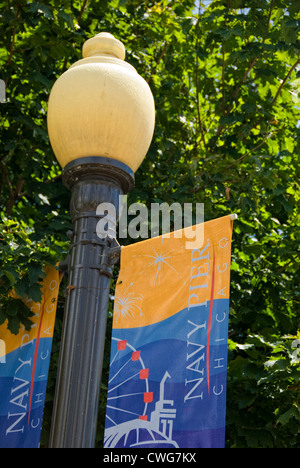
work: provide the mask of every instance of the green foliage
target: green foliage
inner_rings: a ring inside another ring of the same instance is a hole
[[[229,447],[241,448],[245,447],[260,448],[270,448],[299,447],[299,426],[300,416],[299,393],[299,360],[295,359],[292,344],[296,338],[289,335],[278,337],[274,336],[268,341],[261,335],[248,335],[247,344],[242,345],[232,342],[230,344],[230,357],[228,375],[229,383],[228,406],[228,424],[231,429],[231,438],[228,442]]]
[[[299,181],[300,119],[300,2],[293,0],[213,0],[208,7],[190,0],[43,0],[37,1],[11,0],[1,2],[0,79],[5,80],[7,103],[0,105],[0,164],[1,168],[0,193],[1,214],[0,251],[2,263],[0,275],[0,323],[7,318],[10,330],[15,334],[20,324],[29,326],[30,314],[9,295],[13,289],[21,296],[39,297],[43,265],[62,260],[67,252],[67,232],[70,226],[68,192],[62,185],[59,168],[49,144],[46,123],[47,102],[50,89],[57,77],[81,56],[81,46],[86,39],[101,31],[109,31],[126,44],[126,58],[150,84],[156,103],[156,126],[153,141],[147,156],[136,175],[136,185],[128,201],[153,202],[204,202],[206,220],[236,212],[240,218],[235,222],[232,250],[230,340],[228,383],[227,447],[299,447],[299,363],[294,358],[292,343],[299,335],[299,212]],[[54,388],[62,312],[59,308],[49,381],[43,439],[46,446]],[[101,398],[98,441],[100,446],[105,402],[103,394]],[[109,354],[109,330],[104,376],[107,372]]]

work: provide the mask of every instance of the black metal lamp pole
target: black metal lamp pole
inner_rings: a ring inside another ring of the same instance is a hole
[[[104,203],[113,205],[117,219],[119,208],[119,196],[133,188],[134,174],[143,160],[148,149],[153,135],[155,115],[154,100],[149,86],[130,64],[124,62],[125,54],[124,45],[109,33],[101,33],[83,43],[83,58],[71,66],[55,83],[51,91],[48,106],[48,131],[51,144],[56,157],[63,168],[63,182],[71,191],[71,213],[73,224],[73,231],[69,255],[65,264],[68,271],[68,293],[66,303],[49,447],[58,448],[93,448],[95,441],[96,427],[109,295],[110,280],[113,264],[118,261],[120,248],[114,236],[102,236],[97,229],[101,216],[97,206]]]
[[[71,214],[74,228],[68,263],[69,284],[66,305],[58,374],[50,442],[50,447],[63,448],[94,448],[98,409],[99,393],[105,340],[106,322],[112,266],[119,260],[119,246],[115,239],[108,237],[102,239],[97,236],[96,227],[100,218],[96,214],[97,206],[104,202],[109,202],[119,211],[119,195],[128,192],[134,183],[134,174],[128,166],[112,159],[98,157],[79,158],[66,166],[63,172],[63,181],[72,190],[71,203]]]

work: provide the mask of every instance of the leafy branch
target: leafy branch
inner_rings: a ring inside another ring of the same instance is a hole
[[[22,196],[23,196],[22,192],[21,192],[25,182],[25,180],[21,177],[18,178],[18,181],[15,189],[12,187],[6,167],[4,163],[1,163],[1,167],[4,178],[6,182],[7,188],[8,186],[9,199],[6,205],[6,215],[10,215],[12,209],[17,200]]]
[[[300,63],[300,58],[298,58],[294,64],[292,66],[285,77],[282,81],[271,104],[271,106],[273,106],[277,100],[283,88],[287,82],[292,73],[295,69]]]
[[[15,18],[15,23],[13,29],[12,39],[10,48],[9,52],[9,56],[7,62],[7,66],[10,66],[12,62],[15,44],[17,31],[18,21],[20,15],[21,9],[21,7],[22,6],[18,5]],[[5,85],[7,88],[8,82],[8,75],[5,80]]]
[[[236,100],[239,94],[242,87],[245,83],[248,77],[255,65],[259,57],[257,54],[250,63],[239,83],[235,89],[231,98],[230,103],[225,111],[224,83],[225,79],[225,59],[224,61],[225,47],[223,40],[222,47],[222,106],[223,114],[227,117],[230,113],[233,107],[233,104]],[[270,6],[267,23],[267,28],[266,35],[263,37],[262,44],[265,44],[269,30],[271,17],[272,15],[274,4],[274,0],[271,0]],[[216,145],[218,137],[221,135],[226,126],[225,124],[221,124],[217,129],[215,143],[211,151],[212,152]]]
[[[225,172],[240,162],[245,158],[260,148],[266,142],[270,135],[269,130],[271,119],[268,123],[268,128],[262,141],[246,153],[236,160],[231,164],[225,168]],[[285,77],[282,81],[271,103],[271,107],[273,107],[277,100],[283,88],[287,82],[292,73],[295,69],[300,63],[300,58],[296,60],[296,61],[289,70]],[[259,120],[252,128],[253,129],[259,125],[263,119],[263,117],[262,116]]]
[[[79,15],[77,19],[77,23],[79,24],[84,13],[87,6],[89,0],[84,0],[80,11]]]
[[[201,1],[199,1],[198,8],[198,16],[196,25],[195,29],[196,45],[195,43],[196,57],[195,76],[196,94],[197,120],[198,125],[200,132],[201,137],[200,140],[202,141],[204,149],[206,147],[205,134],[202,121],[201,115],[199,95],[200,94],[199,89],[199,60],[197,52],[199,45],[199,30],[201,9],[202,5],[201,6]],[[194,148],[197,151],[198,144],[197,129],[196,130],[196,135]]]

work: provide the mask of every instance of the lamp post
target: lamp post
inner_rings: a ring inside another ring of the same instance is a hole
[[[113,265],[119,258],[119,246],[114,236],[98,237],[96,226],[102,216],[97,214],[97,205],[110,202],[119,213],[119,195],[128,192],[134,185],[134,173],[142,162],[148,149],[153,135],[155,111],[153,97],[148,85],[132,66],[124,61],[125,49],[122,43],[108,33],[101,33],[83,43],[83,58],[71,66],[56,82],[51,91],[48,108],[48,133],[53,150],[63,169],[63,182],[71,191],[71,211],[73,231],[67,265],[69,282],[67,295],[50,438],[50,448],[93,448],[95,441],[99,394],[103,358],[110,280]]]

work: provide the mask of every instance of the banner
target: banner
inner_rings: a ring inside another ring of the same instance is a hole
[[[43,295],[41,303],[35,303],[30,300],[24,302],[34,314],[32,318],[33,324],[30,331],[26,331],[23,326],[18,335],[11,334],[5,323],[0,326],[0,448],[35,448],[39,447],[50,358],[56,311],[56,306],[60,280],[59,272],[50,266],[46,271],[46,276],[43,281]]]
[[[114,311],[104,444],[105,448],[119,447],[138,448],[224,448],[225,428],[228,327],[232,222],[229,216],[203,223],[204,233],[203,243],[191,249],[187,247],[187,240],[181,230],[121,248],[121,267],[115,294]]]

